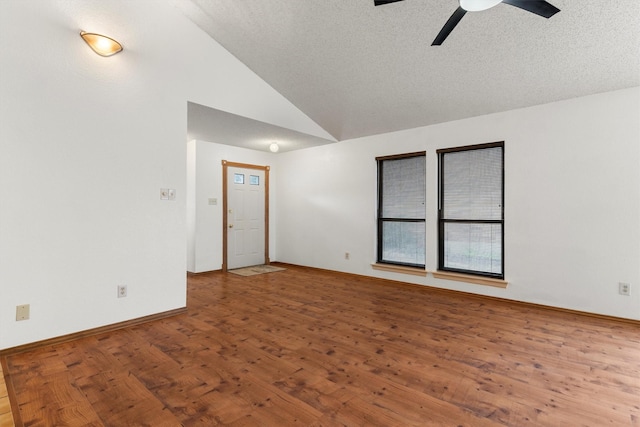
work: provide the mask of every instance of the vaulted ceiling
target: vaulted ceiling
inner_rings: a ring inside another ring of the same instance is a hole
[[[458,0],[408,0],[377,7],[372,0],[183,0],[182,12],[264,80],[338,140],[342,140],[461,119],[640,85],[640,0],[551,0],[562,11],[548,20],[504,3],[481,12],[467,13],[442,46],[431,46],[432,41],[458,5]]]

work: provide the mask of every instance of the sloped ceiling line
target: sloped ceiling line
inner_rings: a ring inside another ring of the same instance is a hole
[[[441,47],[429,46],[436,34],[459,3],[455,0],[410,0],[374,8],[373,0],[327,0],[312,2],[293,0],[176,0],[192,11],[190,19],[310,118],[338,140],[344,140],[429,125],[636,86],[640,86],[640,24],[640,2],[636,0],[603,1],[599,0],[556,0],[552,3],[562,11],[547,20],[513,7],[497,7],[466,17]]]

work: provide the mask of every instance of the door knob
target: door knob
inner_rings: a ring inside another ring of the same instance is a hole
[[[233,224],[231,224],[230,223],[229,228],[233,228]]]

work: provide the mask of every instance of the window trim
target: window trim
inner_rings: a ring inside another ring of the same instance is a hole
[[[380,263],[376,262],[371,264],[372,269],[381,271],[385,271],[389,272],[406,274],[410,275],[426,277],[429,272],[425,268],[419,267],[412,267],[406,266],[387,263]]]
[[[470,283],[475,284],[495,287],[504,289],[507,288],[508,284],[507,280],[490,277],[457,273],[446,271],[434,271],[432,274],[434,278],[453,281]]]
[[[377,209],[376,216],[377,230],[376,253],[376,265],[387,265],[418,269],[426,269],[426,252],[425,255],[425,264],[415,264],[398,262],[383,260],[382,255],[383,250],[382,243],[382,235],[383,225],[385,221],[403,222],[421,222],[425,224],[425,232],[426,230],[426,198],[425,201],[425,206],[424,219],[394,218],[385,218],[381,217],[383,199],[381,182],[382,180],[383,167],[381,167],[381,162],[389,160],[397,160],[415,157],[425,157],[425,169],[426,167],[426,151],[416,152],[384,156],[379,156],[375,158],[377,166]],[[425,235],[425,251],[426,249],[426,233]],[[426,173],[425,175],[425,186],[426,184]]]
[[[505,228],[504,224],[505,216],[505,145],[504,141],[463,146],[436,150],[438,157],[438,271],[452,273],[462,275],[467,275],[485,277],[493,279],[504,280],[505,274]],[[501,220],[474,220],[470,219],[460,220],[461,219],[449,220],[443,218],[443,213],[444,193],[443,188],[444,182],[444,155],[450,153],[487,149],[501,147],[502,148],[501,169]],[[490,224],[501,224],[501,274],[494,273],[452,268],[444,266],[444,228],[446,223]]]

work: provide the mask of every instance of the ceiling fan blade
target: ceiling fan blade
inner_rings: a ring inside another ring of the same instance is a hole
[[[374,0],[374,5],[377,6],[383,5],[396,2],[402,1],[404,0]]]
[[[455,27],[466,13],[466,10],[460,7],[459,6],[456,10],[445,24],[433,42],[431,46],[441,45]]]
[[[561,10],[546,1],[532,0],[503,0],[502,2],[522,9],[546,18],[550,18]]]

